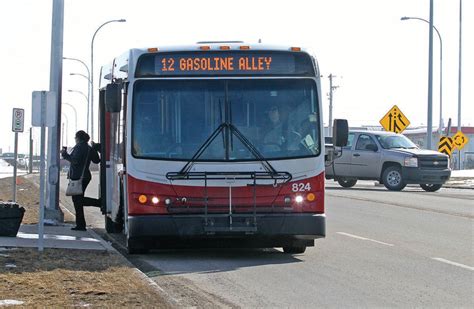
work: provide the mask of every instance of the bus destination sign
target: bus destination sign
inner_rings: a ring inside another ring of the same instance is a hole
[[[200,75],[303,75],[315,74],[310,57],[306,54],[302,53],[276,52],[269,52],[259,51],[257,52],[193,52],[150,54],[143,55],[138,63],[137,76],[177,76]],[[147,59],[152,56],[154,59]]]

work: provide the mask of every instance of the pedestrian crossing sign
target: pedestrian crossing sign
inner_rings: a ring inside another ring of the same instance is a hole
[[[396,133],[400,133],[402,132],[409,126],[410,122],[407,118],[395,104],[388,112],[379,122],[386,131],[388,131]]]

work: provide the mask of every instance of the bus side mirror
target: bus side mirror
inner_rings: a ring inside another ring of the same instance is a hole
[[[348,139],[349,130],[348,129],[348,123],[346,119],[334,119],[333,126],[333,137],[332,135],[333,141],[333,145],[339,147],[343,147],[347,145]]]
[[[121,110],[121,84],[109,84],[106,86],[105,97],[105,108],[106,112],[115,113],[120,112]]]

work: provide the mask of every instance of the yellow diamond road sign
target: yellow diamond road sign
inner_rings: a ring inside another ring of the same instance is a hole
[[[468,143],[469,139],[467,136],[462,133],[462,131],[459,131],[452,137],[454,146],[460,150]]]
[[[402,132],[409,126],[410,122],[406,117],[395,104],[389,111],[379,122],[386,131],[390,131],[396,133],[400,133]]]
[[[454,143],[452,138],[447,136],[441,136],[438,145],[438,152],[446,154],[451,157],[452,151],[455,147]]]

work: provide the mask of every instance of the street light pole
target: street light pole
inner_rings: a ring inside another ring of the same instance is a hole
[[[77,93],[81,95],[85,98],[87,103],[88,113],[89,115],[89,106],[88,102],[89,104],[88,96],[85,95],[82,91],[74,90],[69,89],[68,92],[73,93]],[[88,124],[89,126],[89,123]]]
[[[433,30],[434,8],[434,1],[430,0],[430,8],[429,31],[429,46],[428,81],[428,100],[427,131],[428,131],[427,138],[427,149],[432,149],[432,97],[433,93],[432,89],[433,77]]]
[[[87,102],[88,102],[87,107],[87,131],[89,134],[90,130],[90,92],[91,86],[90,75],[88,76],[78,73],[71,73],[68,75],[75,76],[80,76],[86,79],[88,83]]]
[[[443,109],[443,47],[442,38],[437,28],[433,24],[433,28],[436,32],[439,39],[440,45],[440,81],[439,92],[440,90],[439,98],[440,102],[439,119],[439,126],[438,130],[440,135],[441,135],[443,123],[442,113]],[[419,20],[428,23],[430,22],[422,18],[414,17],[406,17],[406,16],[401,18],[402,21],[407,20]]]
[[[66,106],[68,106],[72,108],[74,112],[75,126],[75,131],[73,132],[77,132],[78,127],[77,112],[76,108],[72,105],[68,103],[64,102],[61,103],[65,105]]]
[[[91,137],[93,141],[94,139],[94,41],[97,34],[100,29],[106,25],[110,23],[117,22],[126,22],[126,20],[124,19],[118,19],[114,20],[110,20],[100,25],[94,33],[91,42],[91,75],[90,73],[91,87],[90,99],[91,107]]]
[[[67,146],[68,142],[68,131],[69,121],[67,116],[62,111],[62,116],[66,121],[66,123],[62,122],[62,143],[64,146],[64,142]]]
[[[458,119],[457,132],[461,132],[461,79],[462,65],[461,67],[462,61],[462,0],[460,0],[459,7],[459,54],[458,75]],[[462,169],[461,160],[461,150],[458,150],[458,169]]]
[[[90,105],[91,105],[90,101],[91,85],[91,75],[90,70],[86,63],[80,59],[67,57],[63,57],[63,59],[67,60],[76,61],[82,64],[86,69],[87,73],[87,77],[81,74],[78,74],[72,73],[69,75],[81,75],[88,79],[88,93],[87,98],[88,102],[87,109],[87,130],[89,133],[90,127]]]

